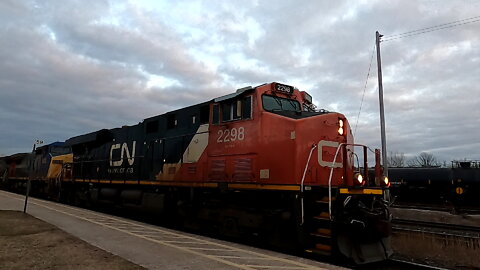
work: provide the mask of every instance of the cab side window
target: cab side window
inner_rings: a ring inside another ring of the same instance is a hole
[[[251,119],[252,117],[252,96],[248,96],[244,98],[242,104],[242,119]]]
[[[219,115],[220,113],[219,104],[215,104],[213,105],[212,120],[212,124],[219,124],[220,119],[220,115]]]
[[[228,122],[247,119],[252,119],[252,96],[245,97],[234,99],[224,101],[218,104],[213,104],[213,110],[212,115],[213,113],[212,124],[218,124],[221,122]]]
[[[176,119],[176,115],[174,114],[171,114],[167,115],[167,129],[172,129],[176,128],[178,124],[178,120]]]
[[[235,101],[228,102],[224,102],[222,105],[222,122],[224,122],[241,119],[241,108],[242,108],[241,104],[241,100],[233,100]]]

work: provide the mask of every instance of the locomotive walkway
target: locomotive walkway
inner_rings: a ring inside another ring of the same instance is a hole
[[[27,211],[30,215],[56,226],[66,232],[106,251],[124,258],[134,263],[149,269],[269,269],[301,270],[314,269],[342,269],[340,267],[274,252],[186,233],[147,224],[84,209],[38,199],[30,198]],[[10,210],[23,211],[24,197],[20,195],[3,191],[0,191],[0,210]]]

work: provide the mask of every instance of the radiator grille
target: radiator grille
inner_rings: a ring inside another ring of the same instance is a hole
[[[225,159],[218,159],[216,160],[212,160],[211,163],[209,177],[210,180],[225,180],[226,176],[226,171],[225,173],[226,165]]]
[[[188,173],[191,174],[195,174],[197,171],[197,165],[191,165],[189,166],[188,167]]]
[[[240,158],[234,160],[234,165],[233,180],[236,181],[251,181],[253,178],[253,172],[252,159],[250,158]]]

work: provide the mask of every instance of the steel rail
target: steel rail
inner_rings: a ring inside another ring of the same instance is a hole
[[[423,221],[414,220],[400,219],[394,219],[392,220],[392,224],[395,229],[399,229],[406,230],[405,226],[412,227],[417,227],[437,229],[442,229],[450,231],[459,232],[480,233],[480,227],[480,226],[474,226],[455,224],[447,223],[443,223]],[[436,231],[432,233],[437,233]],[[443,233],[446,234],[448,233]]]

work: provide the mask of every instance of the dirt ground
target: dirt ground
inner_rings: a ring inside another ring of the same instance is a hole
[[[109,253],[70,235],[50,224],[18,211],[0,211],[0,269],[145,269],[122,258]]]

